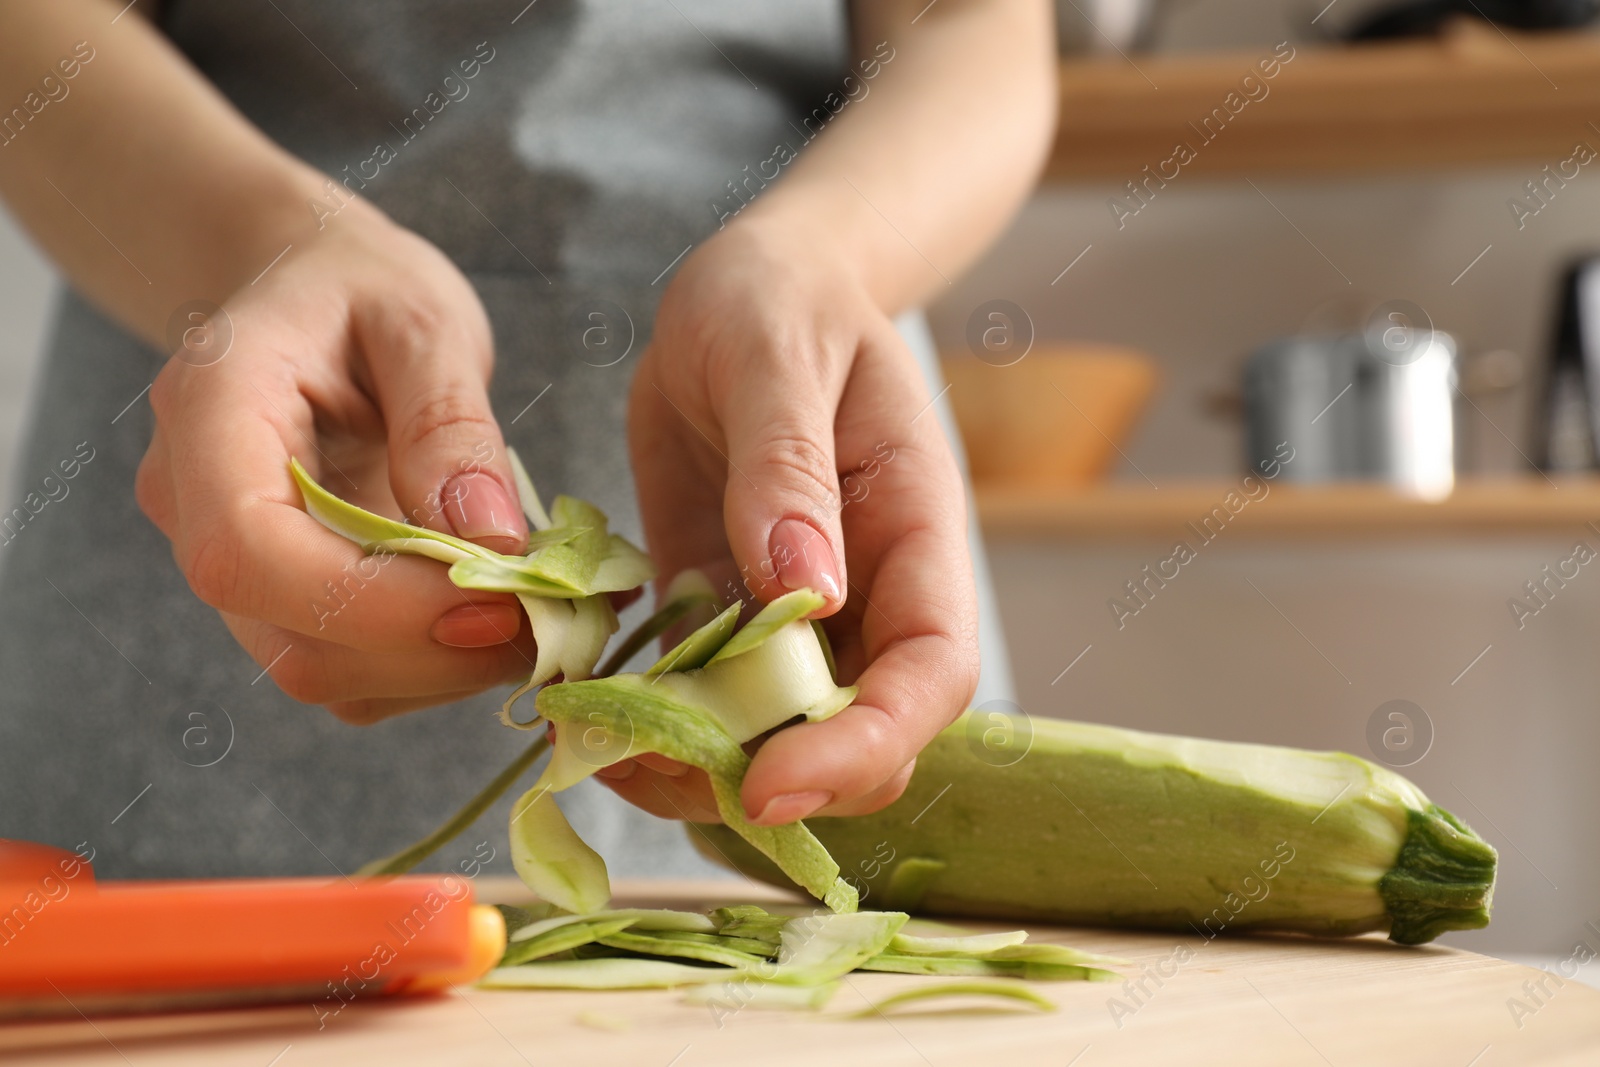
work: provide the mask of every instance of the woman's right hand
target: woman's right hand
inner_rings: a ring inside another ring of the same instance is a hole
[[[493,360],[490,324],[470,284],[435,247],[354,199],[309,242],[299,242],[261,277],[234,292],[212,326],[211,343],[178,349],[149,393],[157,427],[137,475],[140,507],[170,540],[176,561],[197,596],[219,611],[235,638],[284,691],[299,701],[324,705],[346,722],[362,723],[453,700],[527,675],[535,653],[512,596],[459,590],[435,562],[391,555],[372,557],[310,518],[288,470],[293,455],[329,490],[370,510],[464,537],[500,551],[523,551],[527,534],[503,440],[486,396]],[[232,341],[220,359],[213,350],[231,329]]]

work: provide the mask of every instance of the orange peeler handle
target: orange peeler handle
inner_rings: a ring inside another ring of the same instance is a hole
[[[434,991],[477,978],[498,960],[505,946],[505,928],[498,910],[475,904],[471,881],[458,876],[407,876],[383,879],[240,879],[189,881],[96,882],[90,864],[77,854],[33,843],[0,840],[0,1003],[14,1015],[87,1004],[168,1004],[199,996],[210,1002],[303,997],[341,1005],[356,996]]]

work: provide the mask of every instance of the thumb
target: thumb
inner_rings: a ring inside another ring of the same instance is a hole
[[[528,529],[518,499],[505,443],[489,403],[487,388],[492,368],[492,340],[487,318],[470,290],[462,301],[435,297],[432,306],[412,298],[390,297],[358,317],[357,324],[387,428],[389,477],[395,497],[408,520],[512,555],[526,550]]]
[[[809,388],[784,389],[781,385],[764,384],[735,399],[723,421],[729,452],[730,467],[724,504],[726,534],[743,583],[760,601],[767,602],[791,590],[809,586],[829,601],[816,615],[831,615],[846,601],[847,589],[833,429],[835,400],[812,382]]]

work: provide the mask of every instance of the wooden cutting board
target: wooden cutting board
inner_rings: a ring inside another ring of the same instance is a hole
[[[685,1005],[674,991],[602,992],[461,991],[459,995],[353,1003],[325,1016],[305,1004],[167,1016],[20,1024],[0,1028],[0,1058],[20,1064],[294,1067],[381,1065],[707,1067],[718,1065],[925,1067],[968,1065],[1080,1067],[1125,1064],[1309,1067],[1571,1065],[1600,1063],[1600,992],[1570,981],[1562,985],[1533,969],[1446,947],[1403,948],[1378,939],[1223,938],[1038,927],[1032,936],[1128,959],[1130,979],[1144,978],[1142,992],[1120,983],[1040,983],[1033,986],[1058,1004],[1055,1014],[977,1007],[959,1012],[918,1006],[864,1019],[839,1018],[897,990],[940,979],[860,974],[849,977],[824,1016],[748,1009],[718,1021],[707,1007]],[[620,904],[700,909],[721,903],[788,899],[768,888],[732,882],[618,884]],[[502,883],[479,886],[481,899],[517,899]],[[1512,999],[1533,1010],[1514,1017]]]

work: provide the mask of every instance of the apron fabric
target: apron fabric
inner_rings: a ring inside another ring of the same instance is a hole
[[[674,263],[716,229],[728,182],[770,156],[780,140],[803,149],[800,119],[841,83],[847,54],[843,14],[835,3],[644,0],[634,3],[436,1],[242,4],[213,0],[171,0],[160,23],[179,48],[266,135],[367,198],[451,256],[481,295],[496,335],[495,414],[545,493],[570,492],[595,501],[636,542],[639,525],[623,434],[628,379]],[[134,475],[153,428],[145,391],[164,359],[70,293],[62,298],[16,483],[28,519],[0,531],[0,836],[94,849],[96,869],[108,878],[342,873],[428,833],[529,742],[496,722],[500,691],[358,729],[283,696],[186,585],[161,534],[136,509]],[[561,794],[561,807],[619,877],[719,874],[690,849],[682,830],[632,808],[592,781]],[[508,872],[505,797],[423,869]],[[1003,655],[987,598],[984,698],[1009,695]],[[598,310],[614,333],[613,353],[600,358],[579,339]],[[936,376],[924,323],[911,317],[901,327]],[[639,605],[623,615],[624,633],[644,615]]]

